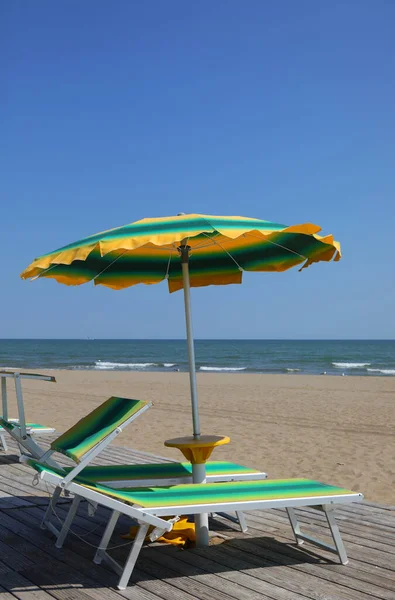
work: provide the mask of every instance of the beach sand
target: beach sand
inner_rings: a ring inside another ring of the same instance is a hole
[[[240,374],[199,374],[198,379],[201,431],[205,434],[229,435],[232,443],[214,450],[213,460],[231,460],[266,471],[272,478],[307,477],[362,492],[368,500],[395,505],[395,378]],[[126,429],[116,440],[116,444],[179,460],[184,459],[177,450],[164,447],[163,440],[192,433],[188,373],[84,371],[50,371],[57,379],[57,384],[27,380],[23,380],[26,419],[53,426],[61,433],[111,395],[151,400],[155,405]],[[9,379],[10,416],[17,416],[12,383]]]

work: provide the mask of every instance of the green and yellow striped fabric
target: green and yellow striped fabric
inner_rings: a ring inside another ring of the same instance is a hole
[[[119,426],[146,406],[147,402],[139,400],[134,400],[123,398],[111,397],[88,415],[79,421],[71,428],[51,443],[52,450],[62,453],[74,460],[74,461],[79,462],[85,454],[115,430]]]
[[[99,233],[68,245],[34,260],[21,275],[23,279],[47,276],[67,285],[77,285],[93,280],[96,285],[102,285],[115,289],[122,289],[139,283],[154,284],[167,279],[170,293],[182,288],[182,274],[178,248],[182,242],[190,247],[189,269],[191,287],[215,284],[242,283],[242,271],[284,271],[299,264],[304,268],[315,262],[337,260],[341,257],[340,246],[331,235],[319,236],[320,227],[309,223],[289,227],[281,224],[252,218],[192,214],[170,217],[144,219],[127,225]]]
[[[114,498],[147,508],[196,505],[203,504],[218,504],[226,502],[240,502],[296,498],[300,499],[323,496],[328,497],[352,495],[356,493],[346,489],[312,480],[302,478],[255,481],[237,481],[216,483],[194,484],[185,484],[163,487],[143,487],[135,488],[131,487],[115,489],[95,482],[106,479],[110,466],[103,467],[87,467],[75,478],[75,482]],[[33,459],[25,461],[38,472],[46,471],[60,475],[65,475],[62,471],[39,462]],[[123,472],[119,479],[123,479],[127,471],[135,476],[135,467],[141,468],[137,478],[141,478],[141,472],[152,465],[119,466]],[[174,466],[172,477],[181,466],[190,472],[190,467],[188,463],[179,463]],[[218,468],[213,461],[213,465],[210,470],[210,462],[207,463],[207,474],[214,474]],[[227,465],[244,469],[245,467],[223,462],[220,467],[221,471]],[[156,477],[163,465],[154,465]],[[97,469],[98,475],[102,468],[102,473],[95,479],[92,472]],[[92,470],[87,477],[83,478],[83,472]],[[154,470],[149,475],[147,470],[147,476],[153,477]],[[115,470],[119,467],[111,466]],[[111,479],[116,479],[111,474]]]
[[[185,462],[181,463],[152,463],[146,464],[124,465],[88,466],[82,470],[78,476],[87,482],[108,481],[121,481],[127,479],[167,479],[189,477],[192,475],[192,464]],[[225,476],[230,474],[245,475],[257,473],[259,471],[235,463],[223,461],[212,461],[206,463],[206,472],[207,476]]]
[[[43,431],[44,430],[48,430],[55,431],[54,428],[42,424],[27,422],[25,426],[27,430],[32,430],[35,432]],[[9,423],[12,427],[20,427],[19,421],[16,419],[11,419],[10,418]]]
[[[157,463],[126,465],[107,465],[87,466],[75,477],[74,481],[82,483],[93,484],[97,482],[113,481],[155,479],[166,479],[188,477],[192,476],[192,464],[186,463]],[[235,463],[222,461],[210,461],[206,463],[206,472],[207,476],[223,476],[231,474],[248,475],[258,473],[258,471]],[[33,459],[29,459],[27,463],[39,472],[46,471],[60,475],[70,472],[75,467],[67,467],[62,471]]]
[[[168,487],[134,488],[113,489],[99,484],[87,486],[111,497],[147,508],[197,505],[210,504],[214,505],[229,502],[252,502],[252,501],[299,499],[324,496],[329,499],[334,496],[345,496],[355,493],[349,490],[307,479],[284,479],[280,480],[274,480],[216,483],[196,484],[185,484]]]

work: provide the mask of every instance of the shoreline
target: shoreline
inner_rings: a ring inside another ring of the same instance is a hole
[[[200,372],[197,376],[202,433],[230,435],[231,443],[213,451],[212,460],[229,460],[264,470],[271,478],[307,477],[362,492],[368,500],[395,505],[395,454],[393,450],[395,435],[394,413],[395,403],[395,378],[388,376],[352,376],[292,374],[268,374]],[[60,434],[111,395],[152,400],[155,405],[126,429],[116,440],[116,444],[177,460],[184,460],[180,453],[163,445],[166,439],[192,433],[189,379],[187,372],[42,369],[57,378],[57,384],[23,379],[26,419],[55,427]],[[10,416],[17,415],[14,390],[9,379]]]
[[[206,376],[204,375],[237,376],[259,376],[282,377],[322,377],[322,376],[335,378],[344,377],[376,379],[395,379],[395,374],[353,374],[346,370],[341,373],[327,373],[329,372],[315,373],[303,372],[299,369],[288,368],[281,372],[271,372],[249,371],[248,368],[205,368],[200,368],[196,371],[197,375]],[[174,369],[170,367],[166,367],[162,369],[123,369],[109,368],[87,367],[77,367],[73,368],[63,367],[46,367],[42,366],[36,367],[12,366],[0,366],[0,370],[5,370],[36,373],[44,371],[59,372],[75,372],[137,374],[160,374],[164,375],[171,374],[187,374],[190,372],[186,369]]]

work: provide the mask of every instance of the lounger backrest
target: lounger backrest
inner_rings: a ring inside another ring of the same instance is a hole
[[[52,442],[51,447],[53,451],[62,453],[78,463],[87,453],[129,419],[134,416],[147,407],[148,403],[140,400],[134,400],[123,398],[111,397],[89,414],[83,418],[62,435]]]

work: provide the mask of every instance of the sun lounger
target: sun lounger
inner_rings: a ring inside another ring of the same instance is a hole
[[[43,526],[51,530],[55,535],[59,535],[59,530],[50,520],[62,490],[67,491],[73,481],[91,484],[103,483],[111,487],[172,485],[192,482],[192,466],[188,463],[166,463],[138,465],[120,465],[90,466],[91,461],[129,424],[150,407],[151,403],[139,400],[111,397],[59,437],[52,442],[49,450],[40,456],[39,460],[28,456],[22,456],[21,461],[29,464],[41,472],[47,464],[52,467],[53,482],[57,486],[43,521]],[[217,462],[207,462],[207,481],[255,480],[267,478],[265,473],[230,462]],[[53,454],[57,452],[63,454],[74,461],[75,467],[63,467],[53,460]],[[238,522],[242,530],[246,530],[243,514],[237,514],[237,518],[227,515],[230,520]]]
[[[259,510],[274,508],[285,508],[297,543],[308,542],[318,547],[337,554],[342,564],[348,564],[347,555],[334,516],[334,505],[363,500],[362,494],[307,479],[290,479],[286,480],[242,481],[221,483],[191,484],[167,487],[125,488],[117,489],[99,484],[84,484],[71,482],[68,489],[74,496],[74,500],[57,541],[58,548],[62,544],[82,498],[109,508],[112,512],[93,560],[99,565],[103,560],[120,575],[118,589],[124,589],[127,585],[150,525],[156,528],[151,535],[151,540],[172,529],[175,517],[182,515],[192,515],[210,512]],[[108,554],[107,548],[118,519],[121,514],[131,517],[139,523],[139,530],[123,567]],[[320,510],[325,514],[334,545],[321,541],[302,532],[294,509],[307,506]],[[58,477],[48,467],[40,468],[40,478],[56,485]],[[170,516],[170,521],[163,518]]]
[[[21,383],[21,379],[29,379],[56,382],[55,377],[51,376],[34,373],[23,373],[15,371],[5,370],[0,370],[2,405],[2,415],[0,418],[0,442],[5,452],[8,450],[5,433],[9,434],[17,443],[22,453],[27,450],[31,455],[37,458],[42,455],[43,450],[33,438],[38,434],[44,434],[56,432],[54,428],[35,423],[26,423],[24,406]],[[15,384],[15,388],[19,417],[18,419],[10,419],[8,416],[7,379],[12,379]]]
[[[11,434],[11,436],[14,431],[18,435],[14,436],[20,448],[21,445],[19,441],[21,436],[19,423],[19,419],[10,419],[7,421],[0,417],[0,441],[5,452],[9,451],[8,450],[6,439],[4,433],[7,432]],[[26,423],[26,435],[30,437],[35,435],[46,434],[54,433],[56,431],[54,428],[45,426],[45,425],[34,423]]]

